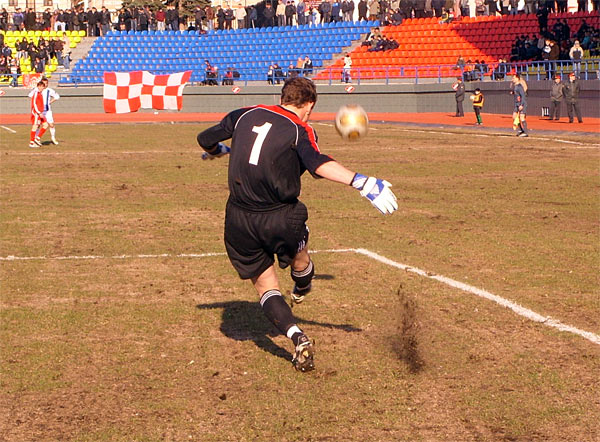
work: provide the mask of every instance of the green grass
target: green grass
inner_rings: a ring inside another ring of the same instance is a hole
[[[304,330],[317,341],[316,372],[302,375],[291,368],[291,344],[264,319],[250,284],[239,280],[224,256],[178,259],[177,254],[223,252],[223,211],[226,198],[227,159],[202,163],[194,136],[204,125],[94,125],[58,127],[60,146],[26,149],[27,127],[17,128],[17,134],[2,133],[0,144],[0,255],[41,259],[0,261],[0,440],[148,441],[171,440],[575,440],[598,440],[600,347],[580,337],[531,322],[496,304],[411,273],[400,271],[354,253],[315,253],[316,289],[294,312]],[[550,138],[477,137],[467,132],[414,131],[398,126],[379,126],[358,144],[342,144],[331,127],[318,125],[320,148],[352,169],[391,180],[401,209],[392,216],[383,217],[352,189],[304,176],[302,198],[309,208],[310,247],[315,250],[363,247],[400,262],[475,285],[583,330],[600,334],[598,156],[597,137],[565,137],[582,144],[566,145]],[[279,271],[284,291],[292,289],[288,271]],[[93,255],[100,259],[54,259]],[[170,254],[166,257],[142,258],[142,254]]]

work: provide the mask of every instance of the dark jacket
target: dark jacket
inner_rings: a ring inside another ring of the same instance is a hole
[[[465,89],[465,87],[464,82],[458,82],[456,88],[455,95],[456,101],[464,101]]]
[[[576,78],[574,81],[568,81],[564,83],[564,95],[567,102],[572,103],[577,102],[580,91],[580,87],[579,82]]]
[[[562,101],[562,100],[564,96],[564,84],[561,82],[557,83],[553,82],[551,87],[550,96],[552,101]]]

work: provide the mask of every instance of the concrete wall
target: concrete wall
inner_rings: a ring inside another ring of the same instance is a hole
[[[454,93],[449,82],[439,84],[403,84],[383,85],[367,84],[355,85],[354,93],[347,93],[344,85],[318,85],[319,100],[315,112],[335,112],[341,104],[359,103],[369,112],[446,112],[453,113],[455,109]],[[280,85],[265,86],[241,86],[241,91],[235,95],[230,86],[189,86],[185,88],[183,112],[227,112],[235,108],[258,104],[275,104],[279,103]],[[102,87],[69,87],[57,89],[62,98],[52,106],[57,113],[103,113]],[[467,94],[477,87],[481,88],[486,98],[484,113],[510,114],[513,109],[513,98],[509,93],[510,82],[506,81],[493,82],[492,81],[466,83]],[[596,80],[581,81],[581,90],[580,103],[584,117],[600,117],[600,81]],[[0,98],[0,114],[29,113],[29,101],[26,90],[4,88],[6,94]],[[529,101],[528,111],[530,115],[541,115],[541,107],[549,105],[550,81],[530,81],[528,93]],[[465,99],[465,111],[471,111],[470,100]]]

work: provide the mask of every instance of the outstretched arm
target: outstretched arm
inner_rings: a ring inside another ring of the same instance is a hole
[[[318,175],[331,181],[349,185],[360,191],[360,194],[369,200],[373,206],[377,208],[382,214],[390,214],[397,210],[398,206],[396,197],[390,189],[392,186],[389,182],[373,177],[367,177],[361,174],[351,171],[332,159],[318,167],[315,171]]]
[[[333,160],[325,163],[318,167],[315,171],[318,175],[328,180],[348,185],[351,185],[352,181],[354,177],[355,173],[349,170],[339,163]]]

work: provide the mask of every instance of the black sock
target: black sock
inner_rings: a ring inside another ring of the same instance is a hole
[[[289,328],[293,326],[296,322],[293,316],[290,306],[285,301],[279,290],[274,289],[266,291],[261,297],[260,303],[266,317],[275,325],[279,331],[286,335]]]
[[[309,263],[305,269],[300,271],[291,270],[291,276],[292,280],[296,283],[296,287],[300,292],[310,287],[312,280],[314,276],[314,266],[312,260],[310,260]]]
[[[527,124],[526,121],[522,121],[522,124],[521,122],[523,132],[527,133],[528,132],[527,128]]]

